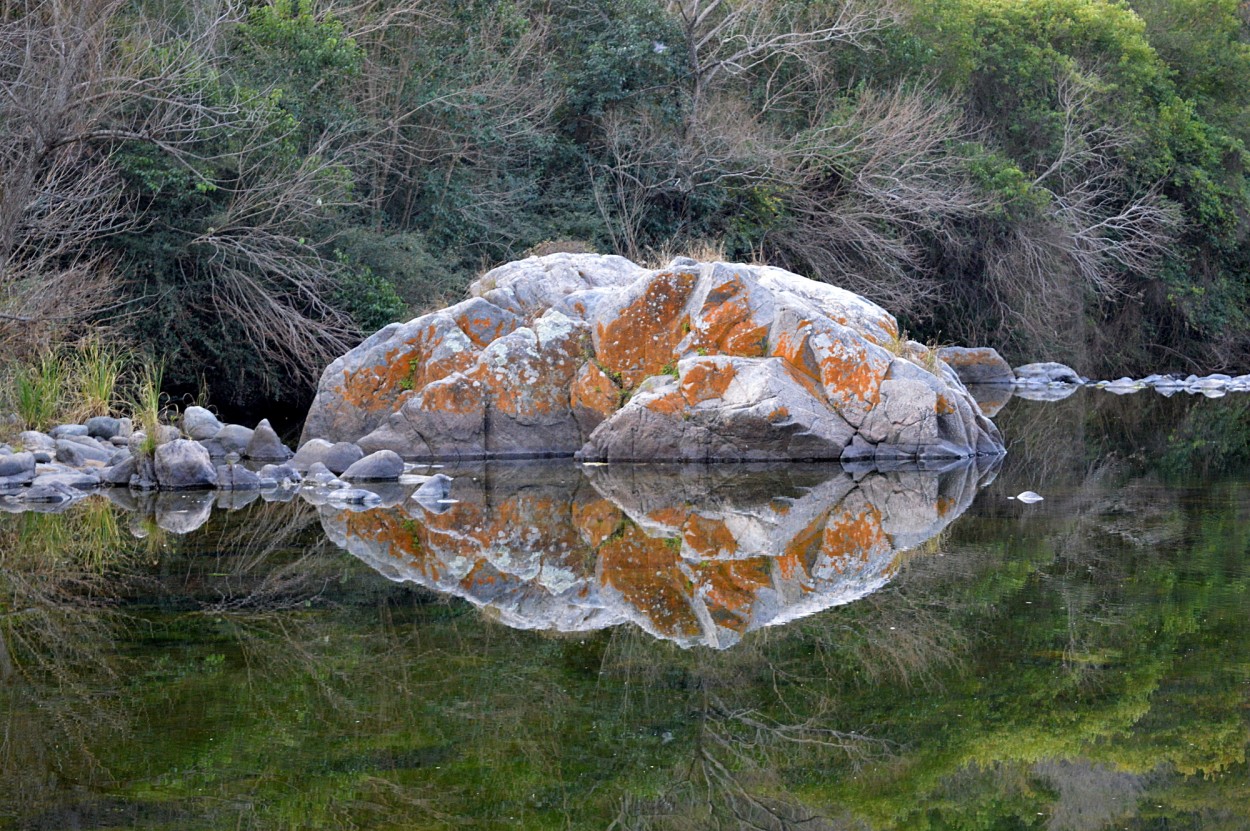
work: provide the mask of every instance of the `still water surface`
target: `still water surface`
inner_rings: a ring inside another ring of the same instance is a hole
[[[996,418],[1011,447],[1000,468],[888,473],[800,467],[779,470],[587,468],[566,463],[455,471],[454,502],[421,507],[400,488],[381,507],[361,514],[305,501],[216,503],[210,497],[117,505],[97,496],[62,515],[0,515],[0,828],[366,828],[1243,829],[1250,826],[1246,749],[1250,738],[1250,398],[1164,399],[1148,391],[1122,399],[1091,390],[1059,403],[1012,400]],[[1028,488],[1047,497],[1033,506],[1007,498]]]

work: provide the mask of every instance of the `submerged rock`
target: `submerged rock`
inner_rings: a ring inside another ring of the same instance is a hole
[[[453,479],[445,474],[436,474],[419,486],[413,494],[412,498],[428,510],[436,513],[446,510],[445,502],[449,499]]]
[[[953,369],[920,343],[901,340],[896,320],[883,309],[855,294],[774,268],[677,259],[667,268],[650,272],[618,257],[558,254],[509,264],[486,274],[471,287],[474,298],[403,324],[390,325],[329,366],[322,377],[301,441],[354,442],[366,453],[387,449],[409,459],[527,457],[572,454],[611,461],[789,459],[841,459],[852,445],[894,458],[955,457],[1002,453],[1002,439],[971,398]]]

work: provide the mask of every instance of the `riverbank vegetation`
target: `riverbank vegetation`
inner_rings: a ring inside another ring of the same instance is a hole
[[[574,0],[41,0],[0,5],[0,354],[24,371],[79,343],[105,343],[164,364],[167,393],[208,395],[227,412],[305,405],[320,368],[367,332],[458,296],[481,269],[535,251],[576,247],[646,260],[693,247],[714,248],[732,260],[763,260],[861,292],[887,306],[921,339],[993,345],[1015,362],[1057,358],[1093,375],[1246,367],[1250,347],[1246,235],[1250,213],[1246,144],[1250,131],[1250,17],[1237,0],[888,0],[622,0],[593,4]]]

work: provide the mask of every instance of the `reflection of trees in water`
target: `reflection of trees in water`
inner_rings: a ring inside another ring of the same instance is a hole
[[[620,796],[611,829],[747,828],[764,829],[835,829],[861,827],[837,809],[822,811],[793,791],[794,782],[838,770],[841,776],[894,757],[903,747],[880,736],[879,726],[859,724],[854,705],[843,697],[844,689],[829,679],[851,672],[876,672],[878,660],[890,665],[882,673],[918,680],[930,670],[930,662],[950,659],[949,649],[925,649],[926,640],[898,639],[899,655],[889,655],[890,641],[869,636],[890,621],[901,621],[915,605],[911,597],[896,607],[887,596],[897,598],[907,592],[890,587],[849,609],[832,610],[784,629],[759,631],[725,653],[699,649],[681,656],[687,659],[680,678],[673,678],[670,660],[656,661],[657,645],[628,627],[614,630],[600,665],[600,674],[621,681],[619,698],[603,706],[628,717],[631,709],[644,712],[646,691],[673,685],[683,690],[680,722],[657,725],[662,741],[673,745],[663,787],[656,796],[644,797],[626,791]]]
[[[127,713],[117,705],[117,691],[126,676],[113,644],[126,632],[131,621],[117,609],[116,577],[132,555],[117,527],[116,518],[107,503],[95,501],[72,515],[29,514],[0,516],[0,701],[4,740],[0,742],[0,791],[12,807],[45,805],[61,777],[71,781],[98,782],[108,779],[97,758],[98,747],[127,729]]]
[[[198,601],[203,612],[217,614],[245,611],[273,613],[308,603],[320,595],[329,577],[309,568],[310,562],[336,550],[322,536],[316,507],[297,499],[290,502],[254,503],[245,511],[223,513],[213,546],[213,574],[220,575],[205,586],[206,594]]]
[[[175,604],[218,616],[247,609],[251,614],[240,630],[269,625],[281,630],[289,626],[274,612],[312,599],[323,584],[307,573],[311,552],[291,559],[290,550],[317,519],[312,507],[258,506],[245,521],[219,522],[213,530],[218,554],[197,564],[201,572],[216,575],[206,582],[191,569],[192,560],[178,560],[179,539],[156,531],[154,523],[136,525],[147,537],[137,540],[127,532],[127,515],[102,497],[92,497],[64,512],[0,515],[0,703],[4,739],[0,743],[0,803],[32,813],[59,800],[67,782],[88,788],[106,788],[116,780],[106,760],[111,743],[124,742],[135,727],[136,712],[129,694],[153,669],[126,646],[153,630],[144,608],[176,597]],[[296,639],[262,661],[271,665],[299,658],[284,651]],[[240,642],[279,644],[283,639],[263,636]]]
[[[874,595],[784,626],[748,632],[732,650],[680,649],[631,627],[561,636],[514,632],[463,605],[373,579],[354,560],[318,547],[307,508],[260,505],[216,519],[194,538],[166,537],[153,569],[144,543],[129,543],[136,557],[69,588],[58,630],[75,654],[29,642],[16,652],[44,648],[45,669],[11,658],[0,696],[21,743],[2,749],[0,788],[34,807],[72,798],[64,782],[41,775],[58,767],[77,776],[87,794],[120,793],[174,807],[210,826],[505,826],[522,815],[533,825],[623,829],[738,828],[907,828],[931,811],[936,823],[968,815],[1034,817],[1056,831],[1094,828],[1115,802],[1186,805],[1197,826],[1223,809],[1227,828],[1245,827],[1233,805],[1246,745],[1244,605],[1229,604],[1247,585],[1240,557],[1250,546],[1250,511],[1238,486],[1206,488],[1207,501],[1180,500],[1120,463],[1029,509],[956,524]],[[158,671],[118,654],[156,627],[191,646]],[[16,568],[5,545],[0,566],[48,591],[29,567]],[[174,729],[217,739],[168,745]],[[32,587],[6,588],[6,595],[44,604]],[[60,708],[67,727],[39,719],[40,707]],[[148,615],[154,606],[190,611],[188,615]]]
[[[1135,813],[1138,801],[1144,793],[1145,787],[1142,776],[1083,761],[1046,760],[1033,767],[1034,775],[1051,784],[1058,793],[1047,824],[1048,831],[1098,831],[1107,827],[1114,821]]]
[[[1064,400],[1044,403],[1014,398],[995,419],[1009,447],[1001,479],[1012,484],[1011,493],[1043,482],[1049,488],[1079,486],[1109,463],[1126,475],[1156,474],[1168,480],[1206,478],[1243,467],[1250,459],[1250,395],[1237,393],[1218,399],[1180,393],[1168,398],[1149,390],[1121,396],[1094,389],[1080,390]]]

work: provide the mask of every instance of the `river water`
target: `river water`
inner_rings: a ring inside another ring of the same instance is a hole
[[[582,467],[566,462],[456,469],[451,501],[421,505],[397,487],[372,511],[249,497],[90,498],[61,514],[0,515],[0,829],[390,828],[679,829],[1242,829],[1250,827],[1250,590],[1250,396],[1164,398],[1149,391],[1121,398],[1090,389],[1061,402],[1009,401],[996,418],[1010,446],[1002,465],[891,473],[798,465],[782,469]],[[1034,505],[1008,498],[1027,489],[1045,496]]]

